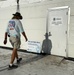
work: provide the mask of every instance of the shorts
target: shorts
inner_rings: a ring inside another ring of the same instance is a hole
[[[17,37],[10,36],[9,39],[10,42],[13,47],[13,48],[18,49],[20,48],[21,43],[20,38],[15,38]]]

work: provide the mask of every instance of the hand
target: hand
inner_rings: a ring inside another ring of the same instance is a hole
[[[26,39],[26,43],[28,41],[27,37]]]
[[[7,43],[7,39],[5,39],[3,43],[6,44]]]

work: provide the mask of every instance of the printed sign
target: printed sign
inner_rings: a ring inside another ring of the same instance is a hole
[[[28,41],[28,50],[27,51],[39,53],[41,52],[41,47],[40,42],[34,41]]]
[[[52,23],[54,25],[62,25],[62,18],[53,18]]]

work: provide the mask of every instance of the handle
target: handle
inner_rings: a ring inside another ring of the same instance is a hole
[[[49,32],[49,36],[52,36],[51,32]]]

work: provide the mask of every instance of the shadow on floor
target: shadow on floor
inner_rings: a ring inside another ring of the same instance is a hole
[[[37,55],[35,56],[34,56],[24,60],[23,59],[19,65],[18,63],[19,67],[30,63],[36,61],[37,61],[47,56],[48,55]],[[7,70],[8,70],[8,65],[7,65],[0,67],[0,72]]]
[[[21,66],[31,63],[35,61],[37,61],[49,55],[38,55],[24,60],[22,60],[22,62],[18,65]]]

